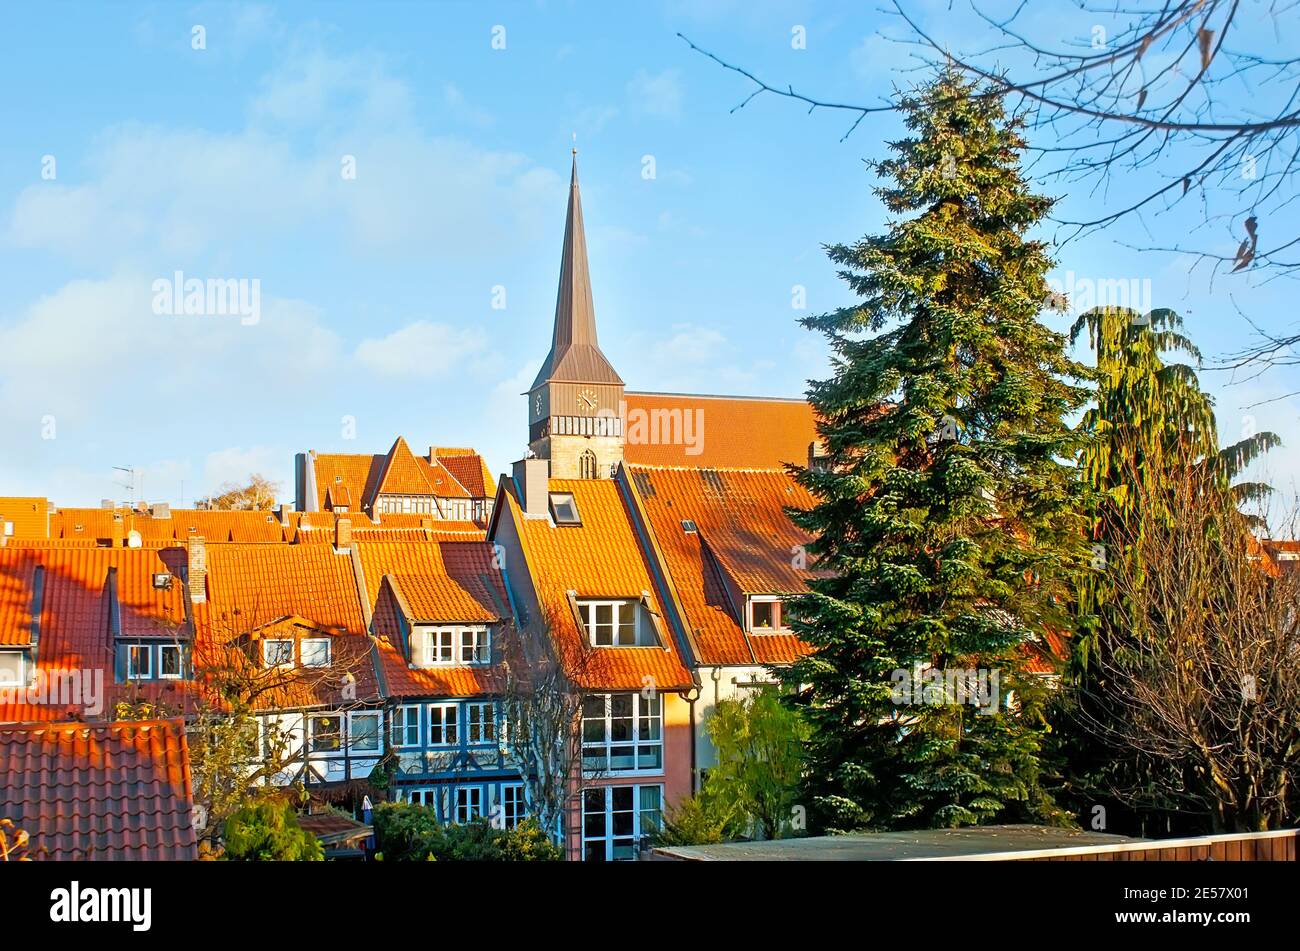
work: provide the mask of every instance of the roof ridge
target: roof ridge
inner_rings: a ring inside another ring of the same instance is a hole
[[[625,390],[625,396],[645,396],[688,397],[698,399],[718,399],[750,401],[801,403],[811,405],[807,397],[755,396],[720,394],[690,393],[682,393],[662,391],[629,390]]]

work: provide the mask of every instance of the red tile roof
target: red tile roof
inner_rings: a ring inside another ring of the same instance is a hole
[[[463,543],[398,542],[362,543],[357,545],[369,597],[375,602],[373,623],[386,693],[396,697],[435,696],[472,696],[499,692],[503,682],[498,666],[457,666],[411,669],[399,623],[399,614],[404,614],[408,622],[470,622],[492,624],[509,619],[509,603],[501,572],[497,567],[493,547],[485,542]]]
[[[67,548],[62,546],[0,553],[0,576],[15,580],[23,577],[22,558],[44,566],[36,668],[47,680],[60,675],[83,677],[94,671],[102,672],[106,709],[123,689],[114,685],[114,649],[110,630],[115,594],[119,629],[127,635],[185,636],[185,607],[180,577],[186,553],[180,548],[146,549]],[[57,696],[38,703],[20,691],[17,696],[5,696],[0,705],[0,722],[68,720],[105,714],[67,705],[66,698]],[[174,698],[180,682],[167,682],[142,691],[142,695]],[[154,573],[178,576],[167,589],[155,589],[152,583]]]
[[[29,854],[36,858],[72,861],[97,860],[195,860],[196,838],[192,815],[191,780],[183,722],[176,720],[99,724],[54,724],[0,729],[0,814],[30,835]]]
[[[385,458],[374,494],[366,498],[367,504],[373,506],[376,497],[380,495],[424,495],[435,494],[433,485],[425,474],[426,470],[419,465],[404,438],[399,436]]]
[[[49,501],[43,497],[0,497],[0,533],[4,532],[4,522],[13,523],[13,538],[39,539],[49,537]]]
[[[514,480],[505,481],[499,504],[507,509],[494,517],[512,519],[544,617],[551,625],[551,638],[568,676],[583,688],[599,690],[641,690],[649,677],[660,691],[687,689],[695,684],[670,627],[662,621],[663,611],[652,576],[652,566],[639,541],[622,488],[612,480],[551,480],[550,491],[573,493],[582,525],[555,526],[549,518],[523,518]],[[648,596],[661,647],[591,647],[566,593],[573,590],[578,598],[640,599],[644,591]]]
[[[347,505],[351,511],[372,509],[379,494],[404,495],[433,495],[439,498],[492,498],[495,486],[483,460],[473,449],[433,447],[428,457],[415,455],[404,438],[399,437],[387,454],[310,454],[308,464],[314,466],[317,507],[323,511],[338,505]]]
[[[811,405],[802,400],[627,392],[624,458],[628,463],[642,465],[696,467],[762,468],[781,469],[786,462],[807,466],[810,446],[819,440]],[[690,423],[690,437],[687,441],[686,424]]]
[[[31,643],[36,565],[36,561],[26,549],[7,549],[0,549],[0,646],[25,646]]]
[[[748,635],[744,628],[745,595],[790,594],[805,592],[811,571],[799,567],[801,550],[811,537],[794,525],[784,511],[786,506],[810,507],[814,500],[784,471],[661,468],[630,466],[625,470],[667,567],[666,575],[693,636],[698,662],[705,665],[768,663],[788,663],[807,650],[793,634]],[[694,522],[695,531],[686,532],[682,521]]]
[[[434,449],[437,459],[474,498],[492,498],[495,493],[495,483],[484,459],[472,450],[452,449],[438,447]]]
[[[210,545],[207,551],[207,601],[202,611],[196,610],[196,667],[242,664],[246,658],[260,666],[260,652],[248,648],[266,626],[296,620],[331,637],[333,656],[331,669],[304,669],[266,680],[271,689],[259,699],[259,708],[336,705],[342,701],[347,674],[353,678],[357,703],[378,699],[378,688],[350,555],[322,545],[229,544]]]

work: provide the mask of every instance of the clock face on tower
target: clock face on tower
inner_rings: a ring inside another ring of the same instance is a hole
[[[533,414],[535,419],[541,418],[542,412],[542,395],[540,392],[535,394],[534,399],[534,405]]]
[[[593,412],[597,406],[597,396],[591,389],[584,389],[578,393],[579,406],[584,412],[589,413]]]

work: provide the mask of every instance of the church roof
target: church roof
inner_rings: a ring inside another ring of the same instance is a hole
[[[657,466],[783,469],[786,463],[807,464],[811,445],[820,441],[812,407],[806,400],[639,392],[625,393],[627,410],[624,457],[629,464]]]
[[[623,382],[598,346],[575,154],[572,172],[556,307],[552,346],[531,388],[535,389],[548,381],[562,381],[618,385]]]

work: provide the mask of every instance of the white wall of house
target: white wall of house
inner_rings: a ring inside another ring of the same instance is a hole
[[[700,697],[696,704],[696,766],[698,770],[709,770],[717,763],[716,752],[708,732],[708,724],[714,709],[721,700],[744,699],[752,695],[757,687],[775,683],[775,678],[764,666],[700,666],[699,671],[701,682]]]

